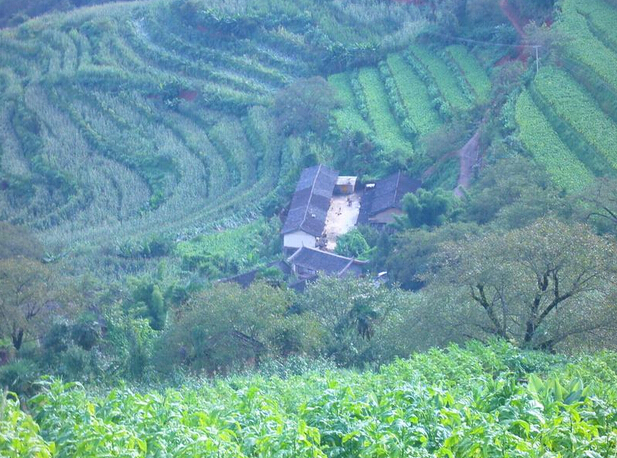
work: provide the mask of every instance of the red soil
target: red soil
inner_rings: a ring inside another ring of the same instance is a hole
[[[199,92],[195,91],[193,91],[185,90],[180,92],[179,97],[180,98],[190,102],[194,101],[197,97]]]

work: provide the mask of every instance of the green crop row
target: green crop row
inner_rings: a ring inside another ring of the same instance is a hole
[[[398,87],[390,69],[386,62],[382,61],[378,66],[379,72],[388,96],[389,104],[397,119],[403,133],[410,140],[415,139],[418,133],[417,128],[408,116],[406,108],[402,100]]]
[[[594,99],[585,91],[564,71],[553,67],[543,67],[535,80],[535,86],[540,95],[550,104],[560,118],[565,120],[598,151],[603,154],[613,167],[617,167],[617,126],[599,107]]]
[[[616,456],[617,407],[615,354],[570,358],[514,350],[503,342],[487,346],[471,343],[467,350],[452,346],[445,350],[434,350],[383,367],[378,371],[307,370],[285,373],[281,376],[238,376],[209,383],[196,380],[182,388],[145,391],[123,387],[104,393],[86,390],[82,385],[50,381],[42,383],[43,391],[28,402],[32,417],[19,411],[18,403],[10,400],[0,411],[0,455],[9,458],[75,458],[121,457],[126,458],[246,458],[251,457],[276,458],[438,458],[522,457],[607,458]]]
[[[536,161],[545,166],[550,176],[556,184],[570,192],[581,190],[593,181],[593,176],[561,140],[555,132],[550,124],[534,103],[528,92],[523,91],[516,102],[515,117],[520,130],[520,139],[527,150],[532,153]]]
[[[566,51],[572,58],[581,62],[593,69],[605,82],[609,84],[614,91],[617,91],[617,54],[601,42],[592,32],[589,28],[585,17],[577,11],[579,0],[567,0],[562,3],[562,12],[560,20],[556,23],[556,29],[567,35],[570,38],[567,44]]]
[[[433,77],[423,63],[417,59],[413,53],[407,51],[404,55],[407,62],[425,85],[430,98],[431,98],[431,104],[438,113],[442,120],[448,121],[452,118],[453,110],[450,104],[445,99],[442,94]]]
[[[400,54],[390,54],[386,61],[395,82],[403,104],[410,119],[420,135],[425,135],[435,131],[441,124],[438,114],[431,102],[431,97],[426,86]]]
[[[591,23],[591,29],[600,33],[602,37],[613,50],[617,48],[617,9],[602,0],[579,0],[575,2],[577,11],[585,15]]]
[[[466,95],[456,76],[447,65],[444,61],[439,58],[436,54],[426,48],[414,45],[409,48],[410,52],[418,59],[431,75],[440,92],[443,96],[454,109],[463,111],[472,108],[472,103]]]
[[[459,68],[464,77],[474,92],[479,103],[488,103],[491,93],[491,82],[486,72],[475,57],[469,52],[465,46],[459,45],[454,45],[446,48],[447,55]]]
[[[378,139],[383,145],[387,151],[402,150],[405,157],[409,158],[413,156],[413,146],[405,139],[395,118],[390,109],[388,102],[388,96],[379,76],[379,71],[375,68],[364,67],[359,72],[358,79],[365,97],[370,119]]]
[[[347,73],[340,73],[329,76],[328,80],[329,84],[335,88],[338,100],[342,106],[340,109],[336,109],[333,113],[338,129],[342,131],[348,130],[351,131],[360,131],[368,135],[371,131],[371,128],[356,108],[355,103],[355,99],[352,87]]]

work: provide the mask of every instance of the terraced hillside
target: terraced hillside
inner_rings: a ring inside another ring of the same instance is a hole
[[[105,245],[113,250],[147,238],[154,232],[180,239],[253,220],[282,177],[292,172],[306,145],[278,134],[271,106],[276,92],[298,78],[327,73],[343,104],[334,116],[338,131],[357,130],[370,134],[384,155],[404,164],[414,160],[421,150],[421,139],[449,120],[452,112],[473,106],[473,94],[462,69],[444,54],[416,47],[410,52],[393,53],[376,66],[372,49],[387,29],[400,34],[391,24],[422,20],[412,5],[399,5],[387,9],[372,5],[370,20],[360,15],[361,9],[347,10],[339,3],[327,4],[316,20],[303,14],[308,3],[237,6],[211,1],[213,9],[200,9],[201,2],[162,1],[117,3],[41,17],[0,33],[0,187],[0,219],[28,225],[40,234],[48,246]],[[412,56],[419,52],[428,63],[424,67]],[[343,58],[335,53],[341,45],[349,52]],[[311,27],[322,30],[317,37]]]
[[[77,240],[107,237],[111,234],[148,232],[152,227],[173,232],[190,232],[232,213],[248,214],[277,182],[280,170],[280,149],[270,134],[274,131],[271,114],[260,107],[270,104],[272,93],[297,77],[308,74],[307,66],[300,58],[305,50],[290,38],[276,33],[266,34],[272,43],[245,41],[241,53],[219,48],[216,42],[199,37],[199,30],[183,27],[179,16],[161,5],[158,9],[121,5],[75,12],[59,23],[49,16],[0,35],[2,73],[0,77],[3,103],[0,112],[0,131],[2,135],[2,168],[4,192],[0,198],[1,219],[27,223],[44,233],[48,241],[59,241],[69,234]]]
[[[488,74],[476,57],[463,46],[451,47],[443,51],[415,45],[401,52],[388,54],[376,67],[363,67],[358,70],[332,75],[328,80],[336,88],[342,107],[334,113],[336,128],[340,131],[361,131],[372,136],[376,143],[382,145],[387,155],[398,155],[401,162],[412,160],[422,152],[424,138],[452,120],[454,114],[462,114],[475,106],[486,104],[489,100],[491,85]],[[421,55],[424,61],[417,58],[416,54]]]
[[[595,176],[613,176],[617,167],[617,66],[617,7],[603,0],[565,0],[562,4],[562,13],[554,28],[568,38],[568,43],[559,53],[560,68],[556,66],[543,66],[532,83],[529,92],[524,91],[517,100],[516,115],[522,143],[547,169],[557,183],[570,191],[579,190]]]

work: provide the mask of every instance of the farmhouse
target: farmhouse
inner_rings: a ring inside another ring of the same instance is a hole
[[[284,246],[287,252],[303,247],[314,248],[318,246],[318,241],[324,231],[328,212],[335,185],[337,181],[338,172],[321,165],[304,169],[297,184],[282,232],[284,240]]]
[[[292,271],[298,279],[302,280],[315,277],[320,273],[327,275],[340,277],[353,276],[360,276],[362,273],[362,268],[368,262],[333,254],[313,248],[301,247],[293,255],[288,258],[288,262],[291,267]]]
[[[358,223],[363,224],[369,224],[381,228],[395,221],[394,216],[403,214],[401,203],[403,196],[408,193],[415,193],[421,185],[421,181],[408,177],[400,171],[374,183],[367,184],[361,201],[360,212],[358,219]]]

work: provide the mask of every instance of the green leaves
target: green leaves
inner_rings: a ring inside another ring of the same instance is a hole
[[[400,360],[375,372],[332,371],[325,373],[315,371],[283,379],[252,376],[221,379],[211,382],[195,381],[182,388],[139,393],[126,387],[99,394],[86,391],[82,385],[45,382],[44,391],[30,402],[32,417],[21,412],[17,400],[9,396],[0,412],[0,456],[11,458],[67,458],[71,457],[182,458],[207,457],[218,458],[273,457],[306,458],[447,458],[482,458],[613,457],[617,451],[617,394],[611,386],[617,377],[612,354],[570,360],[570,365],[558,366],[559,357],[517,350],[503,341],[487,345],[473,343],[466,349],[453,346]],[[521,372],[520,367],[554,367],[543,373]],[[613,367],[598,378],[597,367]]]
[[[520,130],[520,138],[527,150],[532,153],[536,161],[545,166],[550,176],[557,185],[571,192],[582,189],[585,185],[589,185],[593,179],[592,173],[584,166],[567,146],[563,143],[541,111],[537,107],[527,91],[523,91],[517,99],[515,113],[516,120]]]

